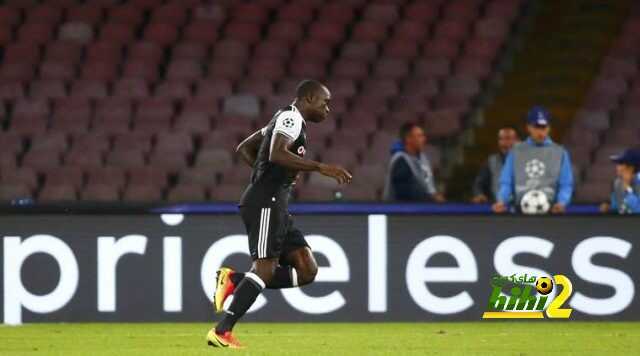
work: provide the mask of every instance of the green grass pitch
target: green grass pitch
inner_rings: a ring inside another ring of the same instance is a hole
[[[31,324],[17,327],[0,326],[0,355],[168,355],[331,355],[558,355],[640,355],[640,323],[572,322],[507,322],[484,321],[453,323],[314,323],[295,324],[273,323],[242,323],[237,326],[237,336],[248,348],[244,350],[217,349],[206,346],[205,335],[211,325],[190,323],[124,324]]]

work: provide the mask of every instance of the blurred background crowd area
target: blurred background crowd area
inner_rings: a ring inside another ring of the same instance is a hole
[[[309,126],[309,157],[346,166],[353,172],[354,182],[339,193],[345,201],[380,201],[387,173],[389,152],[402,124],[411,120],[423,126],[430,142],[426,150],[440,188],[450,201],[469,201],[473,179],[490,154],[496,151],[496,131],[506,125],[523,128],[523,118],[532,104],[546,105],[555,119],[551,136],[569,150],[573,164],[576,202],[600,202],[608,199],[615,173],[608,156],[640,142],[640,75],[637,70],[640,53],[640,4],[630,0],[611,1],[443,0],[293,0],[219,1],[181,0],[6,0],[0,6],[0,201],[28,198],[44,201],[237,201],[249,178],[250,170],[234,155],[234,147],[245,137],[266,124],[277,109],[290,103],[300,79],[313,78],[325,82],[333,94],[331,121]],[[303,175],[297,185],[295,198],[304,202],[335,199],[335,183],[319,175]]]

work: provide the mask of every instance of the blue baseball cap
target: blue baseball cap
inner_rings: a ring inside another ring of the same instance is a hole
[[[541,106],[533,106],[529,111],[526,118],[527,124],[535,126],[544,127],[550,125],[551,121],[551,116],[545,108]]]
[[[620,164],[626,164],[637,167],[640,167],[640,149],[626,149],[623,153],[616,155],[610,157],[613,162]]]

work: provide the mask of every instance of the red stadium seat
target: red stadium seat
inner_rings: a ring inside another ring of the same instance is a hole
[[[204,44],[196,42],[181,42],[172,49],[172,57],[175,61],[177,59],[196,60],[204,60],[207,56],[208,47]]]
[[[179,184],[190,185],[190,184],[203,185],[203,186],[208,185],[214,184],[216,179],[216,172],[215,167],[194,167],[181,171],[178,178]]]
[[[102,81],[88,80],[77,80],[72,83],[70,95],[77,98],[84,98],[99,99],[104,98],[108,96],[108,91],[106,83]]]
[[[378,43],[371,41],[363,41],[361,42],[348,42],[343,45],[341,51],[341,57],[345,59],[370,62],[376,59],[378,55]]]
[[[298,43],[304,36],[304,31],[302,25],[296,22],[290,21],[280,21],[274,23],[269,27],[268,36],[268,40],[277,41],[287,43],[291,45]]]
[[[167,78],[170,80],[178,80],[194,82],[202,77],[203,73],[203,69],[199,61],[195,60],[187,59],[180,60],[175,60],[170,63],[167,72]]]
[[[433,20],[438,17],[439,13],[439,6],[438,2],[426,1],[415,1],[404,9],[404,14],[406,18],[413,20],[425,22],[429,22]]]
[[[216,21],[202,20],[195,20],[188,24],[184,31],[183,38],[191,42],[206,44],[211,44],[215,43],[218,39],[218,29],[219,25]]]
[[[30,96],[34,98],[43,98],[52,99],[63,98],[67,96],[67,91],[66,86],[64,82],[59,80],[51,80],[45,79],[45,80],[32,81],[30,88]]]
[[[8,170],[4,170],[0,171],[0,187],[8,185],[8,186],[21,184],[27,187],[27,189],[31,191],[35,190],[38,186],[38,181],[37,172],[32,168],[26,167],[22,167],[18,169]]]
[[[26,198],[31,198],[33,195],[32,191],[28,189],[26,185],[22,183],[16,183],[18,184],[4,185],[0,185],[0,201],[10,201],[15,199]]]
[[[191,97],[193,94],[190,82],[180,80],[176,81],[170,81],[163,82],[156,86],[154,96],[158,98],[169,99],[182,99]]]
[[[208,115],[201,113],[194,112],[192,113],[184,113],[178,116],[175,123],[174,128],[176,130],[179,132],[183,132],[191,134],[202,134],[211,131],[211,122]]]
[[[45,53],[45,59],[49,60],[58,61],[77,64],[82,56],[82,46],[77,43],[69,41],[57,41],[47,45]]]
[[[26,96],[26,92],[25,85],[20,81],[6,81],[2,80],[4,81],[0,81],[0,99],[11,99],[11,100],[24,98]],[[0,105],[0,114],[4,117],[6,114],[4,107],[4,105]]]
[[[93,26],[99,23],[103,19],[104,13],[104,8],[99,4],[86,3],[84,4],[72,6],[67,9],[67,20],[77,22],[84,22]]]
[[[141,99],[146,98],[150,96],[150,88],[149,83],[142,79],[130,78],[132,79],[121,79],[114,83],[113,88],[113,96],[124,98],[128,98]]]
[[[146,28],[144,34],[144,39],[153,43],[155,43],[161,46],[164,46],[175,43],[178,38],[178,31],[176,27],[172,25],[164,23],[150,23]]]
[[[58,167],[61,163],[61,153],[43,149],[36,151],[28,151],[22,158],[22,166],[29,167],[39,171],[55,167]]]
[[[154,8],[151,15],[151,21],[158,23],[165,23],[170,24],[174,26],[180,26],[186,22],[188,14],[187,8],[178,2],[173,2]]]
[[[34,65],[27,63],[3,63],[0,68],[0,80],[5,81],[14,81],[25,82],[31,80],[34,76],[35,72]]]
[[[158,201],[162,199],[162,193],[161,189],[156,187],[145,185],[129,185],[126,189],[123,196],[123,201],[140,202],[151,202]]]
[[[152,166],[145,167],[136,167],[128,169],[129,185],[139,186],[144,185],[152,186],[159,188],[165,188],[168,183],[168,176],[166,171]]]
[[[139,167],[145,165],[145,156],[143,152],[139,150],[115,150],[107,154],[106,159],[106,163],[109,165],[121,167],[126,168]]]
[[[53,184],[49,183],[45,183],[44,187],[37,198],[41,201],[72,201],[77,199],[77,192],[76,188],[72,185],[67,183]]]
[[[150,63],[140,59],[134,59],[129,61],[125,64],[124,69],[123,77],[130,79],[134,78],[143,80],[149,83],[153,83],[157,81],[159,76],[158,69],[153,63]]]
[[[138,25],[142,22],[144,17],[144,13],[142,9],[130,3],[129,3],[118,6],[110,7],[108,17],[109,21],[114,22],[126,24],[134,27]]]
[[[386,25],[381,23],[371,21],[365,22],[358,22],[352,34],[352,39],[359,41],[370,41],[381,42],[386,39],[388,34],[388,30]]]
[[[163,51],[163,47],[155,43],[145,41],[141,42],[137,42],[129,47],[129,59],[133,59],[145,61],[151,63],[160,63],[164,55]]]
[[[116,62],[104,61],[87,61],[82,68],[82,78],[84,79],[98,81],[112,81],[117,77],[117,73],[118,67]]]
[[[103,165],[103,153],[96,151],[88,150],[85,148],[79,148],[73,147],[67,154],[64,159],[65,165],[69,166],[76,166],[89,169],[98,168]]]
[[[175,202],[196,202],[203,201],[207,200],[206,191],[203,185],[193,184],[180,184],[175,187],[171,189],[168,195],[168,200]]]
[[[119,200],[119,189],[110,184],[88,184],[84,189],[81,194],[81,200],[88,201],[115,201]]]
[[[100,35],[99,36],[102,41],[113,43],[126,44],[133,42],[135,38],[134,28],[127,24],[123,23],[112,22],[106,24],[101,27]]]
[[[231,155],[228,150],[218,149],[211,150],[202,150],[196,155],[195,165],[203,167],[206,166],[215,167],[218,169],[223,169],[230,168],[233,164]]]

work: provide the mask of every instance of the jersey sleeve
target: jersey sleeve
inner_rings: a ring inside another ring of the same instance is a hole
[[[274,134],[279,132],[287,136],[293,140],[296,140],[299,136],[301,132],[302,128],[302,118],[299,114],[289,111],[280,113],[276,119],[275,125],[273,131]]]

